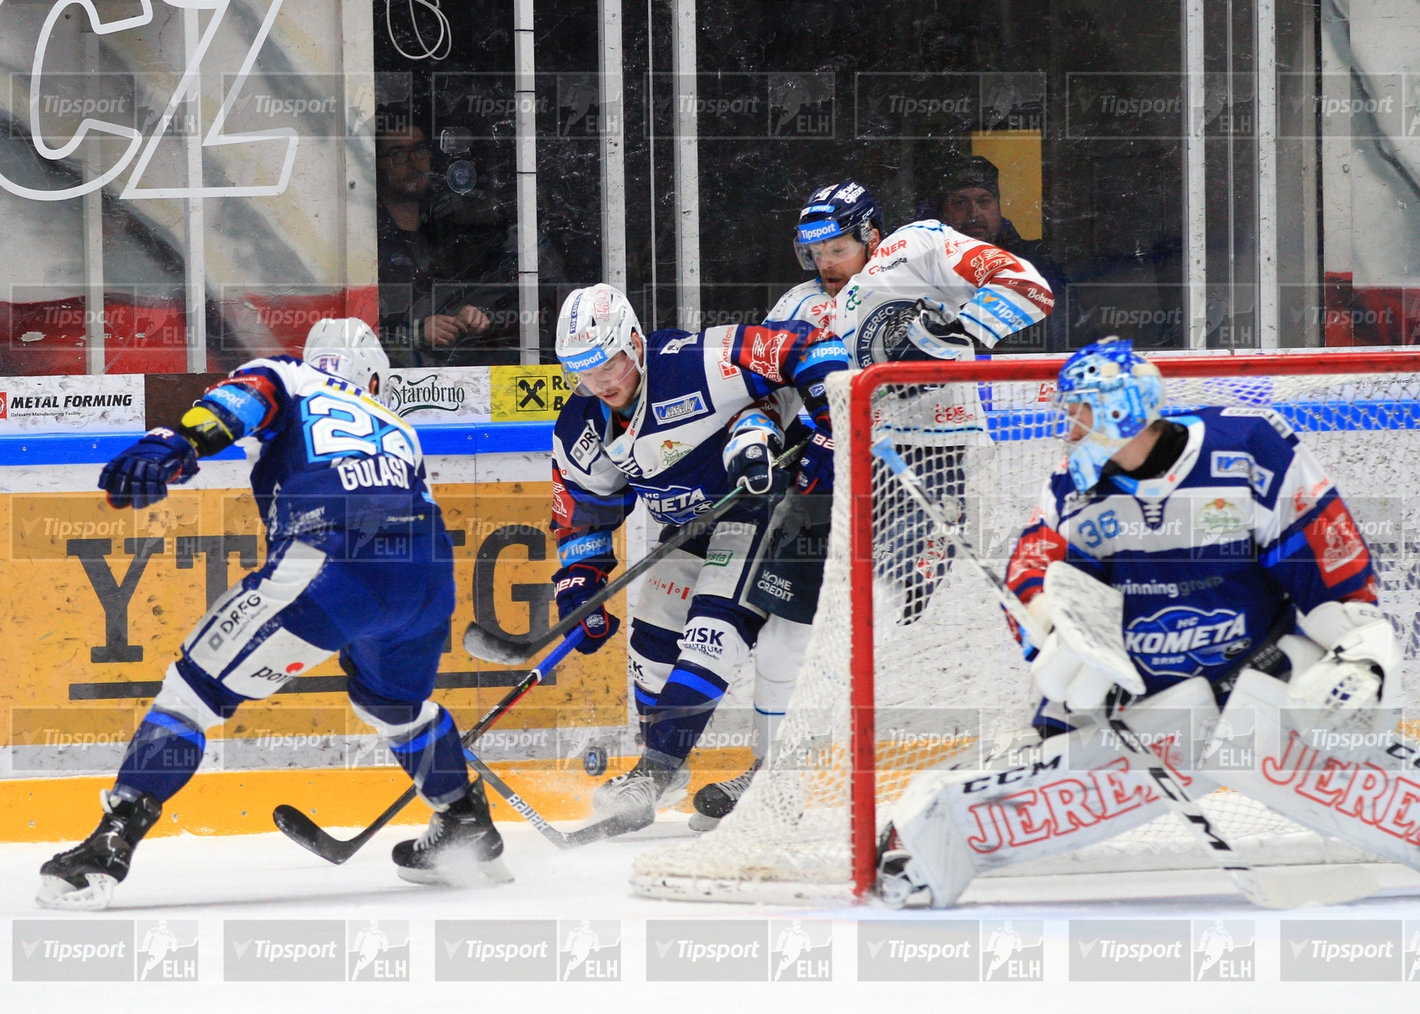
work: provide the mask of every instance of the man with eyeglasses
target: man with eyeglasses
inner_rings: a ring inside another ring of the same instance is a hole
[[[497,337],[488,308],[456,300],[452,306],[442,305],[440,289],[452,283],[473,283],[484,281],[495,257],[486,256],[467,229],[443,229],[439,214],[430,206],[431,148],[421,127],[411,124],[401,130],[376,137],[377,198],[381,337],[393,364],[403,366],[458,364],[471,343],[480,347]]]

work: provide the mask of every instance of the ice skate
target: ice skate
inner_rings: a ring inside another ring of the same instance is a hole
[[[511,882],[514,878],[502,860],[503,840],[492,820],[481,780],[472,784],[467,794],[443,810],[434,812],[424,833],[418,838],[398,843],[391,853],[401,879],[414,883],[461,887],[476,884],[482,879],[497,883]]]
[[[111,790],[100,793],[105,813],[94,832],[80,844],[51,858],[41,866],[41,885],[35,901],[43,908],[94,911],[106,908],[116,885],[127,877],[134,848],[161,815],[162,805],[154,796],[139,793],[132,801]]]
[[[903,848],[894,826],[890,822],[879,837],[877,877],[874,893],[887,905],[894,908],[903,908],[915,900],[930,901],[930,893],[926,884],[914,875],[912,855]]]
[[[726,781],[710,783],[700,788],[693,799],[694,811],[688,822],[690,829],[701,832],[711,830],[732,810],[748,788],[763,761],[756,758],[752,765],[743,773]]]
[[[600,815],[625,817],[627,831],[638,830],[654,823],[656,811],[673,806],[684,799],[689,781],[689,772],[684,765],[672,769],[649,761],[643,756],[631,770],[604,783],[593,794],[593,808]]]

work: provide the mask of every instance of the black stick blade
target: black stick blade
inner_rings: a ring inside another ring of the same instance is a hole
[[[464,649],[472,656],[483,660],[511,666],[523,665],[537,649],[537,645],[530,645],[522,641],[492,632],[480,627],[471,622],[464,631],[463,642]]]
[[[287,804],[280,804],[273,810],[273,822],[286,836],[322,859],[337,865],[344,863],[356,851],[347,847],[352,843],[342,842],[332,837],[315,824],[311,818],[294,807]]]

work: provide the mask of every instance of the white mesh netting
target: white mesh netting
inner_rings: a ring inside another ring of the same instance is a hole
[[[873,598],[876,810],[899,796],[914,771],[959,760],[974,744],[986,748],[1023,726],[1028,717],[1029,673],[985,578],[959,562],[944,567],[929,525],[885,469],[873,460],[871,496],[855,499],[873,514],[873,588],[856,587],[850,574],[851,459],[869,454],[867,435],[849,424],[848,376],[829,384],[838,454],[830,552],[811,643],[772,757],[735,810],[707,835],[666,845],[636,857],[633,888],[646,895],[785,903],[846,898],[852,895],[851,819],[873,820],[874,806],[850,806],[850,633],[855,615]],[[1225,371],[1256,368],[1256,357],[1221,357],[1214,377],[1168,381],[1169,414],[1206,404],[1274,407],[1293,425],[1330,472],[1372,548],[1382,580],[1381,601],[1406,646],[1402,699],[1413,702],[1420,690],[1416,615],[1420,608],[1420,567],[1404,533],[1417,531],[1420,503],[1412,494],[1420,444],[1420,377],[1408,373],[1226,375]],[[938,498],[961,498],[978,555],[999,573],[1046,480],[1062,455],[1058,416],[1049,406],[1053,367],[1038,364],[1034,379],[922,387],[902,384],[879,386],[872,395],[873,439],[889,438]],[[1203,802],[1227,839],[1253,863],[1303,863],[1364,859],[1355,848],[1308,832],[1250,800],[1223,790]],[[1170,815],[1108,842],[1053,860],[1012,868],[1009,873],[1205,867],[1211,863]],[[1275,358],[1279,372],[1317,358]],[[989,419],[989,440],[974,420]]]

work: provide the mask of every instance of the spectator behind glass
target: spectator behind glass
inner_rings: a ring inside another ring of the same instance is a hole
[[[422,128],[412,125],[401,131],[382,134],[376,139],[377,221],[381,339],[394,366],[477,365],[518,362],[516,327],[498,323],[516,320],[516,304],[511,279],[500,277],[506,264],[507,227],[499,215],[482,213],[475,196],[447,194],[436,201],[432,193],[431,150]],[[472,286],[503,281],[505,287],[492,299],[478,299],[468,291]]]
[[[1068,281],[1062,269],[1054,262],[1043,240],[1023,239],[1010,220],[1001,216],[999,169],[984,156],[973,156],[950,163],[943,181],[944,188],[939,211],[941,220],[956,230],[974,238],[993,244],[1030,262],[1050,284],[1055,296],[1055,310],[1047,320],[1016,336],[1015,344],[1029,345],[1048,351],[1063,351],[1069,348],[1068,336],[1071,317],[1079,317],[1070,305],[1066,292]]]

